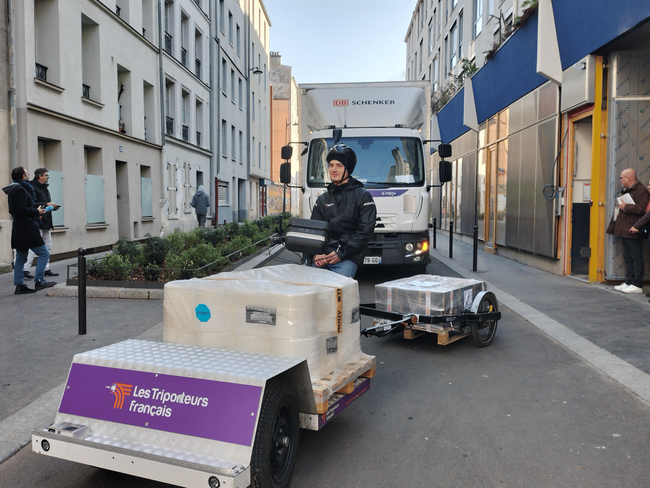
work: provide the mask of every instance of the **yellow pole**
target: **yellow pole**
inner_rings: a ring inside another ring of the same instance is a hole
[[[603,268],[604,264],[604,253],[605,231],[608,221],[605,214],[607,143],[607,105],[603,108],[603,99],[607,100],[607,93],[603,93],[604,89],[603,78],[603,56],[596,56],[595,73],[595,92],[592,131],[592,174],[591,179],[592,197],[592,205],[590,215],[590,232],[589,241],[592,252],[589,262],[589,282],[604,282]]]

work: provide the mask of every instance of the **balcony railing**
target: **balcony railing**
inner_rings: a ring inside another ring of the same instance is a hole
[[[197,146],[201,146],[201,132],[197,131],[196,132],[196,144]]]
[[[195,62],[195,73],[198,78],[202,77],[201,76],[201,61],[200,59],[196,59]]]
[[[183,65],[183,66],[187,67],[187,51],[185,48],[181,47],[181,61]]]
[[[172,55],[172,35],[166,32],[165,33],[164,49],[168,54]]]
[[[119,17],[121,17],[121,8],[118,6],[115,7],[116,11],[116,15]]]
[[[169,135],[173,135],[174,131],[174,120],[172,117],[166,116],[166,134]]]
[[[182,127],[182,138],[185,142],[189,141],[189,128],[187,125],[183,124]]]
[[[42,81],[47,81],[47,72],[48,68],[45,66],[38,63],[35,63],[36,70],[35,72],[36,78]]]
[[[82,97],[86,99],[90,99],[90,86],[86,84],[82,84]]]

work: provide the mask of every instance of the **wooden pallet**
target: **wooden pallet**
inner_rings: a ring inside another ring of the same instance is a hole
[[[323,378],[311,384],[312,385],[317,411],[320,414],[327,412],[330,397],[335,393],[347,394],[352,392],[354,388],[354,381],[360,377],[374,378],[376,370],[376,361],[374,356],[367,356],[359,361],[347,364],[334,378],[333,374],[329,374]]]
[[[408,329],[405,329],[403,335],[404,339],[413,339],[427,333],[434,333],[438,335],[438,345],[447,345],[459,340],[469,335],[469,333],[450,336],[450,330],[434,325],[423,325],[417,324]]]

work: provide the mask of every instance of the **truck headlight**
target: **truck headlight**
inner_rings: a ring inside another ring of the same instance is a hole
[[[413,244],[411,243],[407,243],[405,246],[405,248],[407,252],[411,252],[414,248]]]

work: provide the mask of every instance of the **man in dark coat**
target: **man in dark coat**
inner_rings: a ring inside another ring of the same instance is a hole
[[[328,253],[314,256],[314,266],[328,269],[339,274],[353,278],[357,270],[363,263],[366,248],[373,235],[376,218],[376,208],[372,196],[365,189],[362,183],[351,176],[356,164],[356,155],[352,149],[344,144],[340,143],[333,146],[327,154],[328,170],[332,183],[327,187],[327,191],[318,197],[312,211],[311,219],[330,222],[330,237],[335,246]]]
[[[46,205],[51,205],[55,212],[61,206],[52,202],[48,187],[49,173],[47,169],[43,168],[37,168],[34,173],[34,178],[31,183],[36,195],[36,206]],[[47,212],[39,218],[39,227],[41,235],[50,255],[52,250],[51,230],[53,229],[52,212]],[[30,248],[24,268],[24,277],[30,279],[35,277],[28,273],[35,256],[35,254]],[[51,272],[49,260],[45,267],[44,276],[58,276],[59,273]]]
[[[14,264],[14,276],[15,294],[21,294],[34,293],[39,290],[55,285],[55,282],[48,282],[43,279],[45,266],[49,259],[49,253],[40,234],[38,220],[40,216],[46,213],[46,209],[35,205],[35,192],[29,181],[29,175],[23,167],[17,167],[11,171],[12,183],[2,189],[8,196],[9,211],[13,218],[11,242],[12,249],[16,249],[16,260]],[[29,249],[33,250],[38,257],[38,261],[35,273],[35,290],[24,285],[23,267],[27,258]]]
[[[621,172],[620,180],[623,188],[617,200],[618,210],[617,214],[607,228],[606,233],[620,237],[623,248],[623,255],[626,271],[625,282],[615,287],[615,289],[624,293],[637,294],[643,293],[642,282],[644,274],[643,247],[642,237],[638,233],[634,233],[629,230],[641,216],[645,214],[647,205],[650,200],[650,195],[642,183],[638,181],[635,169],[628,168]],[[622,199],[629,195],[634,203],[625,203]]]
[[[206,219],[207,211],[210,206],[210,197],[205,192],[203,185],[200,185],[197,190],[191,201],[190,205],[195,208],[197,219],[199,224],[199,228],[204,229]]]

